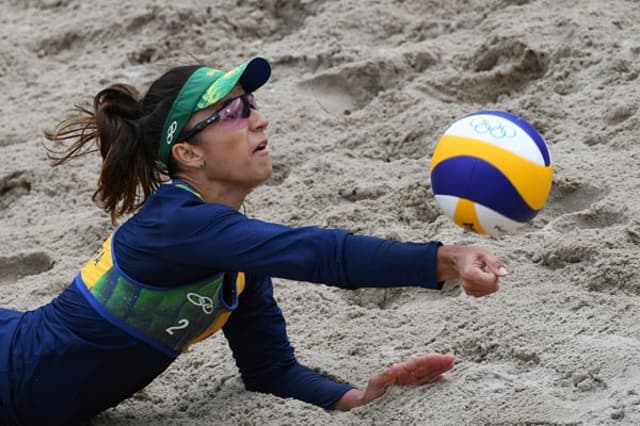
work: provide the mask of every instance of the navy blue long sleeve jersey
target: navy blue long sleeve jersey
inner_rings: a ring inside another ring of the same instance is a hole
[[[327,284],[345,288],[415,286],[437,289],[441,286],[436,281],[436,259],[438,243],[402,243],[314,227],[293,228],[251,219],[224,205],[205,203],[193,193],[171,184],[166,184],[150,197],[140,211],[123,224],[114,235],[113,248],[120,267],[130,277],[149,286],[167,287],[196,282],[218,273],[245,272],[246,282],[237,307],[223,328],[247,389],[300,399],[327,408],[331,407],[351,386],[333,381],[298,363],[286,334],[285,321],[273,297],[271,276]],[[118,403],[146,385],[166,369],[175,358],[155,349],[105,320],[92,306],[75,282],[50,303],[33,311],[21,312],[0,309],[0,424],[70,424],[86,419]]]

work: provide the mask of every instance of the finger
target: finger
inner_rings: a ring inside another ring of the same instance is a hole
[[[372,376],[368,382],[367,388],[373,387],[377,389],[382,388],[386,389],[388,387],[394,384],[394,377],[391,373],[391,368],[385,372]]]
[[[366,404],[383,395],[389,387],[395,384],[406,385],[414,385],[419,384],[428,380],[432,381],[453,367],[454,359],[453,355],[449,354],[444,355],[438,354],[429,354],[393,365],[385,372],[372,376],[362,397],[362,403]]]
[[[481,285],[488,285],[495,284],[498,280],[499,276],[492,271],[487,268],[489,268],[486,264],[485,268],[475,267],[469,269],[465,275],[471,281]]]
[[[476,297],[480,297],[480,295],[477,291],[477,290],[467,288],[463,286],[466,295],[467,294],[469,296]]]
[[[417,358],[416,367],[414,370],[414,376],[422,378],[426,375],[434,376],[445,372],[453,368],[455,360],[454,356],[451,354],[441,355],[443,354],[427,354],[427,355]]]
[[[414,385],[419,384],[427,380],[431,380],[449,370],[453,367],[455,358],[450,354],[445,355],[439,354],[427,354],[402,363],[399,365],[406,374],[398,377],[397,384],[404,385]]]
[[[499,277],[503,277],[508,275],[508,271],[505,266],[503,262],[497,257],[491,254],[487,253],[483,256],[484,262],[488,270],[495,275]]]
[[[475,297],[482,297],[487,296],[494,293],[498,291],[498,287],[494,287],[490,288],[485,288],[477,291],[472,295]]]
[[[433,370],[420,379],[416,384],[420,385],[433,382],[441,379],[447,371],[451,370],[454,366],[455,358],[450,354],[442,356],[440,360],[438,368]]]
[[[448,368],[452,367],[455,361],[454,355],[449,353],[450,354],[429,353],[413,359],[421,366],[429,368]]]
[[[396,364],[390,368],[390,373],[395,376],[394,384],[401,385],[409,385],[413,384],[418,380],[415,376],[419,363],[418,359],[413,359]]]
[[[490,289],[494,288],[497,284],[497,282],[493,280],[484,280],[482,281],[478,279],[469,278],[464,279],[462,284],[465,290],[473,292],[481,292]]]
[[[442,379],[444,376],[444,374],[440,374],[435,376],[429,376],[422,379],[415,384],[419,386],[435,382]]]
[[[493,292],[497,290],[498,281],[498,277],[492,273],[483,271],[477,267],[468,271],[463,278],[463,284],[466,289],[472,291]]]
[[[483,285],[480,284],[475,287],[474,290],[481,295],[486,295],[494,293],[498,291],[499,287],[498,280],[487,283]]]
[[[443,378],[446,372],[445,370],[445,372],[435,373],[429,374],[416,379],[416,380],[412,385],[420,386],[425,384],[432,383],[439,380]]]
[[[474,290],[466,291],[466,294],[470,296],[478,298],[481,297],[486,296],[493,293],[497,291],[497,287],[493,289],[486,289]]]
[[[401,363],[395,364],[389,369],[390,375],[394,376],[393,384],[399,384],[403,385],[408,384],[415,382],[415,378],[412,373],[415,367],[411,368],[411,361],[406,361]]]
[[[490,294],[497,290],[493,287],[472,285],[464,285],[463,287],[467,295],[475,297],[481,297],[485,295]]]

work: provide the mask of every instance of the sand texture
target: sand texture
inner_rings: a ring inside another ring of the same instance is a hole
[[[245,391],[224,337],[220,333],[196,346],[145,389],[91,421],[91,425],[628,425],[640,425],[640,9],[638,0],[496,0],[215,0],[156,1],[2,0],[0,8],[0,306],[25,310],[47,303],[66,286],[112,228],[108,217],[91,203],[100,165],[98,153],[54,170],[48,164],[42,133],[66,115],[74,103],[87,104],[100,89],[113,82],[126,82],[143,90],[168,67],[199,61],[227,69],[256,54],[272,61],[273,79],[255,95],[270,122],[269,135],[274,168],[272,180],[249,195],[246,214],[291,225],[318,225],[405,241],[440,240],[447,243],[487,246],[505,260],[510,273],[497,294],[481,299],[468,298],[455,285],[440,293],[414,288],[348,291],[300,282],[274,280],[276,297],[287,319],[289,335],[300,361],[335,377],[364,387],[370,375],[398,361],[427,352],[454,352],[457,367],[440,383],[416,388],[394,388],[376,402],[347,413],[330,412],[304,403]],[[462,231],[438,210],[429,181],[429,162],[439,136],[456,118],[485,109],[508,110],[533,123],[548,143],[554,163],[553,187],[547,206],[523,233],[488,239]]]

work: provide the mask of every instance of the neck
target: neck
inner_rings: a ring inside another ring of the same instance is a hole
[[[236,210],[239,210],[250,190],[242,191],[235,187],[232,188],[221,183],[217,182],[205,182],[196,178],[182,175],[177,177],[182,181],[192,187],[195,191],[199,193],[204,200],[209,203],[216,203],[226,205]]]

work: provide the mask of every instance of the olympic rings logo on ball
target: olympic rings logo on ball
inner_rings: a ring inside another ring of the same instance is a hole
[[[510,126],[506,126],[499,122],[495,122],[490,120],[486,118],[475,118],[470,121],[471,128],[478,134],[488,134],[497,139],[510,138],[514,138],[516,135],[516,130]]]

